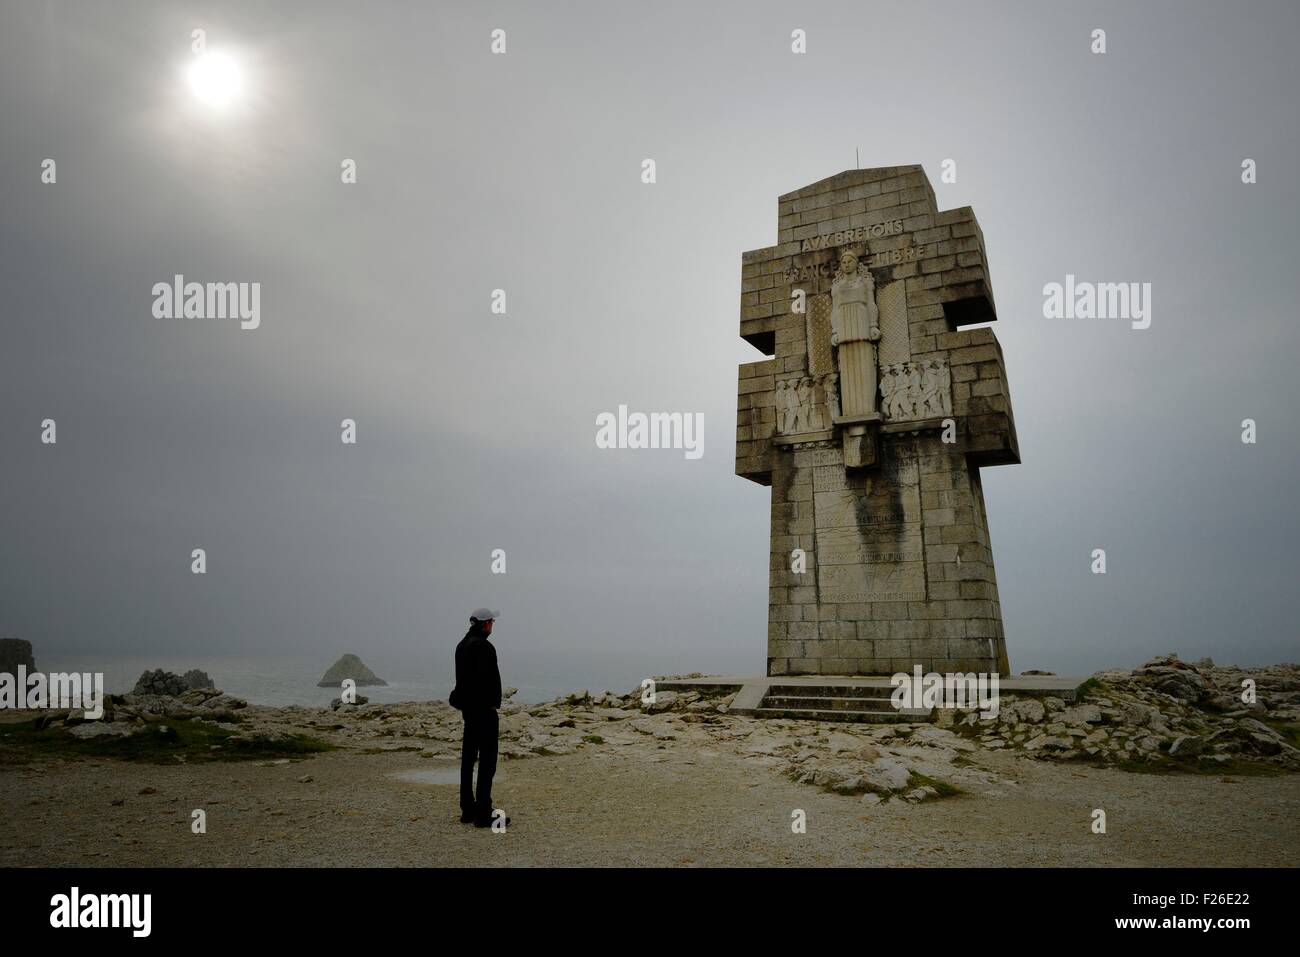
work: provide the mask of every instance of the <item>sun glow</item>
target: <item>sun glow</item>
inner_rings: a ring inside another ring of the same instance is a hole
[[[242,77],[237,63],[227,55],[217,52],[203,52],[189,68],[188,77],[190,87],[195,96],[211,106],[222,107],[227,105],[238,96],[242,88]]]

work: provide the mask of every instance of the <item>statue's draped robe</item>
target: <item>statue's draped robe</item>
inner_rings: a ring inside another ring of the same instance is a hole
[[[869,338],[872,329],[878,328],[878,318],[871,278],[860,269],[855,275],[837,277],[832,285],[832,330],[838,338],[839,386],[841,415],[850,417],[876,412],[877,372],[875,343]]]

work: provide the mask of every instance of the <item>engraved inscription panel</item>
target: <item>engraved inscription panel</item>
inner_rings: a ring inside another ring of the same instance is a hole
[[[820,601],[836,603],[854,603],[888,601],[924,601],[926,597],[924,562],[898,562],[866,565],[835,565],[819,567]]]
[[[869,527],[865,529],[847,528],[820,529],[816,537],[816,552],[818,563],[824,565],[900,562],[920,562],[924,560],[921,525],[911,523],[897,523]]]

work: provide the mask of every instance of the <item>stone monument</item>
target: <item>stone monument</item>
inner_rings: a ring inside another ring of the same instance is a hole
[[[996,319],[982,235],[970,207],[940,212],[920,165],[846,171],[778,198],[778,244],[743,254],[740,336],[770,357],[739,368],[736,473],[771,488],[768,675],[871,675],[913,670],[1009,673],[979,468],[1020,462],[1001,348],[990,328],[961,329]]]

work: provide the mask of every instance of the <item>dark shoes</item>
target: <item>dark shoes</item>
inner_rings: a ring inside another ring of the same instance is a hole
[[[476,828],[491,828],[496,820],[492,815],[487,816],[478,816],[473,819],[473,823]],[[509,826],[511,820],[508,816],[502,818],[504,826]]]

